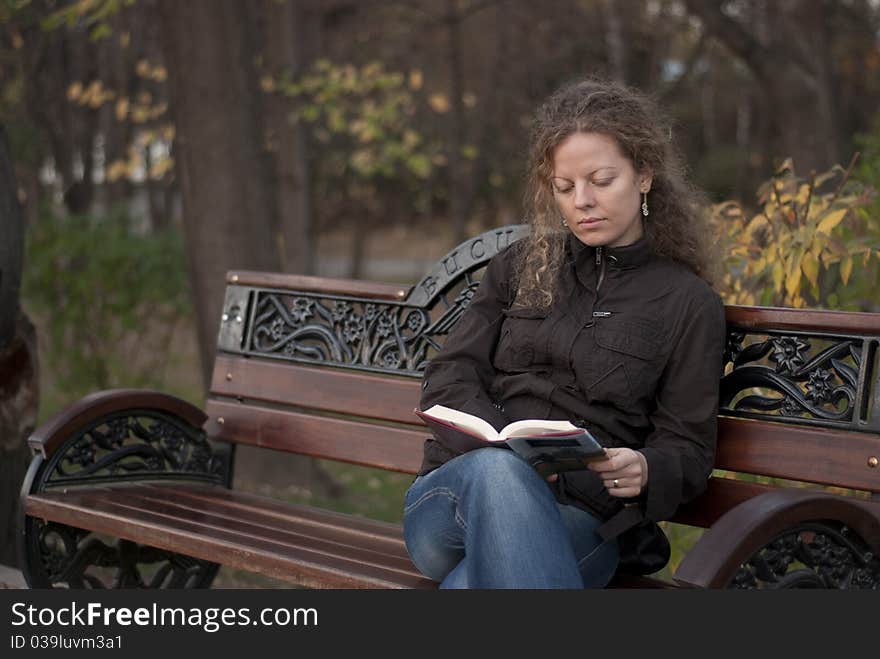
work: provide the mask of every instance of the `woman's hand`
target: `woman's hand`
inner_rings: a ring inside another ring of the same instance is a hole
[[[606,459],[589,463],[586,467],[600,474],[606,487],[611,495],[622,498],[628,498],[638,496],[647,483],[648,475],[648,468],[646,459],[642,453],[628,448],[605,448]],[[555,482],[558,478],[558,474],[553,473],[545,479],[549,482]]]
[[[613,496],[623,498],[637,497],[648,482],[648,467],[646,459],[642,453],[628,448],[605,448],[607,459],[590,462],[587,467],[600,475],[609,493]]]

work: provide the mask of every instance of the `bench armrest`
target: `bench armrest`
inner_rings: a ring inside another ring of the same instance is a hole
[[[156,391],[132,389],[115,389],[100,391],[89,395],[63,409],[35,430],[28,440],[31,449],[46,458],[50,457],[71,433],[110,413],[130,409],[150,409],[163,411],[181,418],[194,427],[200,429],[208,417],[203,411],[189,403],[171,395]]]
[[[674,575],[675,581],[685,587],[708,588],[721,588],[728,587],[742,564],[753,558],[772,542],[787,532],[811,523],[826,524],[828,528],[847,529],[846,533],[854,532],[868,549],[861,554],[869,560],[880,553],[880,504],[806,489],[781,488],[755,497],[736,506],[716,521],[685,556]]]

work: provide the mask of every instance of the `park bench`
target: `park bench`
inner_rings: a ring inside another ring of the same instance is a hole
[[[135,390],[102,391],[86,397],[42,425],[29,440],[35,454],[22,490],[20,543],[24,576],[31,587],[208,587],[222,564],[312,587],[351,588],[433,588],[437,585],[419,574],[407,556],[399,525],[231,490],[236,443],[414,474],[419,468],[426,431],[412,412],[419,400],[421,373],[473,295],[487,259],[526,231],[519,225],[489,231],[454,248],[413,287],[325,278],[251,272],[229,272],[211,385],[204,411],[165,393]],[[679,511],[674,522],[707,529],[678,565],[671,580],[617,575],[613,587],[880,587],[880,349],[880,314],[729,306],[727,310],[728,336],[721,393],[716,470],[705,493]]]

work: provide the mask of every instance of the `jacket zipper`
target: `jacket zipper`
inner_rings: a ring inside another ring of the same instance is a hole
[[[596,264],[598,272],[598,280],[596,290],[598,299],[598,292],[603,282],[605,274],[605,261],[603,258],[603,246],[596,247]]]

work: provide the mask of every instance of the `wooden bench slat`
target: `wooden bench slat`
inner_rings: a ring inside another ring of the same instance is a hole
[[[277,518],[268,517],[252,511],[247,516],[235,515],[235,510],[216,505],[211,501],[189,502],[180,500],[170,501],[133,489],[126,489],[121,491],[115,490],[109,495],[113,504],[131,508],[136,515],[142,511],[157,514],[172,520],[179,519],[208,527],[288,545],[323,551],[334,555],[343,556],[352,549],[362,549],[366,555],[372,554],[387,557],[389,564],[409,571],[412,567],[405,549],[400,541],[372,537],[366,538],[361,534],[352,535],[345,527],[317,526],[290,519],[281,525]]]
[[[419,404],[421,387],[418,380],[402,377],[396,378],[324,367],[311,367],[256,358],[237,358],[219,354],[215,361],[210,394],[320,410],[344,412],[351,415],[411,424],[423,425],[413,411]]]
[[[97,488],[93,490],[81,490],[28,496],[25,503],[28,515],[103,533],[108,533],[134,541],[235,567],[246,569],[316,587],[369,587],[390,588],[409,587],[432,588],[435,584],[417,574],[414,567],[404,571],[396,565],[399,561],[354,548],[342,556],[210,527],[179,518],[168,518],[150,511],[131,508],[99,496]]]
[[[326,294],[330,295],[334,294],[396,301],[400,301],[406,298],[410,287],[396,284],[358,280],[258,271],[228,271],[226,278],[227,284],[261,287]]]
[[[137,486],[156,492],[160,496],[168,497],[173,496],[188,500],[207,500],[218,506],[223,505],[240,510],[242,515],[247,515],[253,512],[268,516],[274,516],[281,520],[291,520],[323,527],[345,526],[349,532],[370,537],[384,538],[402,542],[403,538],[401,525],[368,518],[355,516],[306,505],[285,502],[250,493],[197,484],[174,483],[170,488],[158,483],[144,483]]]
[[[719,417],[718,447],[714,468],[861,490],[880,492],[880,469],[869,466],[870,457],[880,457],[880,436],[874,434],[839,431],[786,424]]]
[[[101,489],[91,489],[68,492],[71,504],[89,507],[98,511],[122,513],[131,519],[173,526],[185,526],[202,536],[211,537],[237,544],[275,546],[278,553],[282,554],[287,549],[298,549],[317,552],[341,559],[347,559],[356,556],[361,560],[387,568],[412,574],[417,573],[401,543],[394,554],[387,551],[390,547],[388,542],[378,550],[360,537],[353,543],[344,528],[324,529],[320,537],[315,533],[309,535],[296,528],[267,527],[260,524],[256,520],[238,519],[220,516],[206,507],[202,509],[194,509],[144,498],[129,490],[115,488],[111,490]]]
[[[755,329],[769,329],[803,331],[814,331],[841,334],[853,334],[880,335],[880,314],[876,313],[810,309],[803,309],[726,305],[725,316],[728,323],[744,328]]]
[[[209,416],[204,428],[212,438],[286,451],[317,457],[415,474],[421,466],[423,441],[429,435],[427,431],[415,431],[341,419],[214,400],[206,402],[206,410]]]

